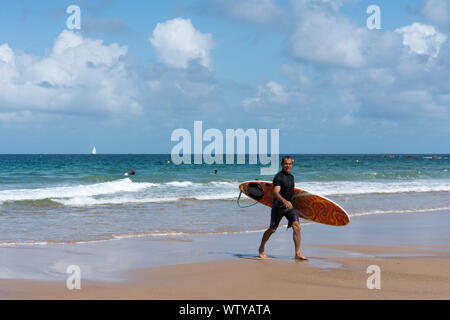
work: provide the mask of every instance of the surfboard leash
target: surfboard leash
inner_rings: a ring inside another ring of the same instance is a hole
[[[241,206],[239,200],[240,202],[241,194],[242,196],[242,192],[241,190],[237,200],[237,203],[240,208],[248,208],[253,206],[257,204],[258,202],[259,201],[254,201],[256,202],[248,206]]]

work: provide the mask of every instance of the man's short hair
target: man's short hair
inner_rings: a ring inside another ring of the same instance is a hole
[[[285,160],[289,159],[293,161],[291,162],[294,162],[293,158],[290,156],[284,156],[282,159],[281,163],[283,164],[285,161]]]

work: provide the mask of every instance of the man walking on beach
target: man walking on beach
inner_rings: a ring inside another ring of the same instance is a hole
[[[273,204],[271,212],[271,219],[270,226],[263,235],[259,249],[259,255],[262,259],[267,257],[264,251],[265,245],[269,238],[277,229],[281,219],[285,216],[288,221],[288,228],[293,227],[293,237],[295,248],[295,259],[304,260],[309,260],[301,254],[300,247],[300,241],[301,239],[299,219],[297,210],[293,206],[291,202],[294,192],[294,176],[290,173],[293,165],[293,158],[286,156],[282,158],[281,166],[282,164],[282,170],[274,178],[273,183],[274,189],[273,191],[274,195]]]

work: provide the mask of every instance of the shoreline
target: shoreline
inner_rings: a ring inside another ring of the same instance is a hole
[[[340,264],[339,268],[319,268],[304,262],[275,259],[261,260],[247,258],[222,260],[133,270],[128,272],[128,281],[124,283],[98,282],[91,281],[83,282],[80,290],[68,290],[61,281],[10,280],[0,280],[0,297],[4,299],[83,300],[87,299],[164,300],[276,300],[342,299],[347,300],[376,299],[421,299],[446,300],[450,299],[450,252],[441,252],[437,255],[401,257],[395,256],[384,258],[339,258],[331,260]],[[381,290],[368,290],[367,285],[368,274],[367,267],[375,264],[381,268]],[[359,250],[370,252],[376,247],[360,246]]]
[[[362,216],[353,218],[349,227],[335,228],[314,224],[302,227],[302,252],[311,259],[307,262],[293,261],[292,233],[282,229],[276,232],[267,245],[265,252],[274,259],[263,260],[255,259],[257,247],[262,233],[221,235],[205,235],[170,237],[162,239],[124,239],[112,242],[69,245],[49,245],[42,247],[0,247],[0,299],[214,299],[282,299],[450,299],[450,239],[448,233],[450,222],[450,209],[439,212]],[[68,275],[65,268],[70,265],[79,265],[82,273],[81,290],[69,290],[65,287]],[[369,265],[378,265],[381,270],[381,290],[368,290],[366,284]]]

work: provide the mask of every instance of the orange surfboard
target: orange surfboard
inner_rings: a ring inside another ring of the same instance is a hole
[[[294,193],[292,201],[292,204],[299,213],[300,217],[305,219],[314,221],[323,224],[335,226],[344,226],[350,223],[350,218],[343,208],[329,199],[298,188],[294,188]],[[272,207],[273,199],[273,185],[271,182],[255,181],[243,182],[239,187],[240,191],[250,198],[259,202],[267,206]]]

